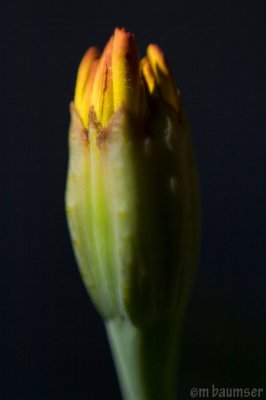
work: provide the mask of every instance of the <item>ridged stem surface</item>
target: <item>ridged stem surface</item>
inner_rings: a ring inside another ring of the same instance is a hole
[[[134,327],[129,320],[123,319],[115,319],[106,323],[106,328],[114,359],[123,397],[124,400],[177,400],[176,393],[178,352],[180,336],[180,328],[169,321],[161,321],[147,328],[142,328]]]

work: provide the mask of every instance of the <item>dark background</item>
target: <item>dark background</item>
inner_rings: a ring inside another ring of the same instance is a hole
[[[0,284],[1,309],[0,400],[54,400],[121,399],[102,323],[86,294],[75,263],[67,230],[64,211],[64,192],[67,162],[68,105],[73,96],[76,71],[81,57],[88,47],[95,44],[102,48],[116,25],[135,32],[142,56],[149,42],[157,42],[167,54],[183,96],[183,101],[191,122],[201,181],[203,217],[201,254],[196,282],[187,315],[180,368],[179,399],[188,399],[191,387],[208,387],[212,384],[222,387],[264,387],[266,393],[265,236],[265,132],[265,66],[265,10],[257,1],[141,1],[133,2],[96,0],[92,1],[11,1],[0,5],[0,52],[1,212],[1,253]]]

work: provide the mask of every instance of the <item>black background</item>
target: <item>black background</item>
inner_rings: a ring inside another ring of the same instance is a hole
[[[180,368],[179,396],[188,400],[191,387],[208,387],[212,384],[222,387],[262,387],[266,383],[265,254],[265,136],[266,132],[265,113],[265,8],[255,1],[146,1],[128,2],[116,0],[109,2],[103,0],[62,2],[58,1],[10,1],[0,5],[0,60],[1,204],[1,254],[0,285],[1,307],[0,400],[46,400],[121,399],[102,323],[86,294],[75,263],[67,230],[64,211],[64,192],[67,162],[68,105],[73,95],[77,66],[85,50],[93,44],[102,48],[116,25],[135,32],[142,56],[149,42],[158,42],[167,55],[182,93],[183,101],[191,122],[201,181],[203,219],[201,255],[196,282],[187,314]]]

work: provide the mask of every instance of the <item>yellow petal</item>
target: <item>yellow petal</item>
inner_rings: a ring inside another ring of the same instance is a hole
[[[162,97],[166,102],[170,104],[179,112],[179,102],[177,88],[168,65],[164,56],[164,54],[158,46],[154,44],[150,44],[147,49],[147,56],[149,61],[158,86]]]
[[[154,74],[150,63],[147,57],[144,57],[141,61],[141,72],[147,87],[150,94],[153,94],[155,91],[156,87],[156,83]]]
[[[139,61],[138,50],[135,41],[134,35],[125,31],[125,29],[120,29],[116,28],[114,36],[112,59],[113,92],[114,100],[114,110],[118,109],[122,104],[127,108],[134,113],[138,113],[139,103],[139,88],[140,84],[139,73]]]
[[[113,37],[111,37],[106,46],[100,59],[96,74],[95,75],[91,97],[90,105],[93,106],[96,116],[102,126],[106,125],[106,124],[112,115],[113,111],[113,98],[112,81],[111,66],[111,62],[113,43]]]
[[[77,108],[80,114],[80,116],[87,130],[88,125],[89,113],[91,101],[91,96],[94,80],[99,62],[98,58],[93,63],[91,67],[89,76],[87,81],[79,108]]]
[[[87,51],[83,57],[79,66],[77,77],[75,90],[74,101],[77,110],[78,109],[79,109],[86,86],[87,80],[88,80],[93,62],[99,57],[99,53],[97,49],[98,48],[92,47],[87,50]]]

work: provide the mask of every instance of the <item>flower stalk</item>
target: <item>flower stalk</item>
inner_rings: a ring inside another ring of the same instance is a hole
[[[148,46],[147,56],[140,60],[134,36],[123,29],[116,29],[101,55],[96,48],[89,49],[82,60],[78,72],[74,101],[70,106],[71,120],[69,139],[70,152],[66,196],[66,211],[73,246],[79,268],[86,287],[105,324],[125,400],[174,400],[175,396],[177,368],[183,317],[191,287],[198,254],[199,234],[199,204],[198,181],[188,124],[181,105],[180,96],[169,67],[161,50],[155,45]]]
[[[106,328],[121,387],[124,399],[129,400],[147,400],[176,399],[177,379],[177,366],[180,337],[179,327],[174,326],[171,319],[161,320],[147,327],[136,327],[129,320],[115,319],[106,323]]]

